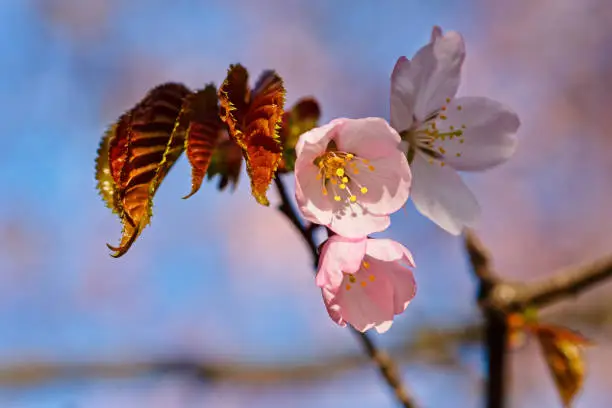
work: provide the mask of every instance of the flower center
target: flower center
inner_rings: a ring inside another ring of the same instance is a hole
[[[352,203],[358,203],[358,198],[357,193],[364,195],[368,192],[368,188],[364,184],[362,176],[362,172],[375,172],[375,167],[366,159],[361,158],[351,153],[343,152],[333,149],[336,146],[332,145],[332,149],[325,152],[325,153],[314,160],[314,164],[318,166],[319,170],[316,178],[322,182],[322,193],[327,196],[331,193],[335,202]]]
[[[358,276],[362,279],[357,279],[354,274],[348,274],[348,281],[345,285],[345,290],[350,291],[354,285],[358,285],[365,288],[368,284],[368,282],[374,282],[376,279],[374,275],[370,273],[368,275],[367,271],[370,267],[370,263],[363,259],[362,263],[362,267],[360,270],[364,270]]]
[[[405,132],[402,132],[402,136],[410,145],[410,150],[408,154],[410,163],[414,153],[414,149],[418,149],[429,157],[429,163],[433,164],[438,161],[442,167],[445,166],[444,158],[447,153],[446,149],[441,145],[448,143],[447,140],[455,143],[464,144],[464,132],[466,128],[466,124],[451,124],[447,122],[448,118],[446,114],[449,106],[445,105],[439,109],[432,113],[422,122],[415,120],[412,128]],[[455,150],[454,156],[461,157],[461,152]],[[462,111],[462,106],[458,105],[454,107],[457,111]],[[446,98],[446,104],[450,103],[451,98]]]

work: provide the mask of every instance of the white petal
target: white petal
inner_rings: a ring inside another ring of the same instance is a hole
[[[407,78],[414,86],[416,94],[414,108],[414,115],[421,121],[445,104],[447,98],[453,98],[459,88],[461,67],[465,57],[465,48],[463,39],[459,33],[452,31],[440,36],[431,35],[436,39],[419,50],[412,60]]]
[[[308,156],[308,160],[312,160],[312,159],[325,151],[329,142],[333,136],[333,132],[331,132],[334,128],[342,123],[345,119],[336,119],[325,125],[315,128],[302,134],[299,138],[295,148],[298,161],[303,154]]]
[[[422,214],[453,235],[459,235],[464,226],[472,226],[478,219],[480,210],[476,200],[471,192],[454,169],[449,166],[442,167],[439,162],[431,163],[419,152],[415,157],[412,164],[413,180],[411,196],[416,207]]]
[[[390,120],[391,126],[399,132],[409,129],[412,125],[413,121],[415,93],[415,89],[410,70],[410,61],[405,57],[400,57],[396,63],[391,76],[390,107]]]
[[[462,137],[447,138],[443,141],[439,140],[436,144],[442,146],[445,151],[445,161],[457,170],[472,171],[484,170],[502,163],[512,156],[516,148],[517,141],[515,135],[520,125],[520,121],[516,113],[506,106],[496,101],[482,97],[464,97],[453,100],[442,113],[448,119],[435,121],[439,132],[450,132],[450,125],[455,130],[462,129],[463,133]],[[465,129],[461,128],[465,124]],[[464,142],[460,143],[461,138]]]

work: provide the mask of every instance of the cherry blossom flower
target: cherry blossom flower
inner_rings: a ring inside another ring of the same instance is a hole
[[[337,234],[352,238],[360,238],[372,233],[385,230],[390,224],[389,215],[402,207],[408,199],[411,180],[411,172],[405,156],[398,147],[401,140],[399,134],[382,118],[343,119],[334,120],[328,124],[311,130],[301,135],[296,147],[295,175],[296,179],[296,197],[300,210],[305,218],[309,221],[327,226]]]
[[[434,27],[430,43],[420,49],[410,62],[405,56],[398,59],[391,77],[391,125],[401,134],[414,177],[411,195],[417,209],[445,230],[457,236],[465,226],[472,226],[479,217],[478,203],[456,171],[481,171],[497,165],[505,161],[514,153],[516,145],[515,134],[521,124],[517,114],[501,103],[484,97],[455,97],[460,81],[460,70],[465,57],[464,43],[460,34],[452,31],[444,35],[439,27]]]
[[[374,328],[380,333],[387,331],[392,325],[394,316],[402,313],[416,294],[416,284],[410,267],[415,266],[411,253],[402,245],[392,240],[363,238],[359,239],[351,239],[335,235],[328,239],[322,247],[316,283],[321,289],[325,305],[332,320],[343,327],[348,323],[361,332]]]

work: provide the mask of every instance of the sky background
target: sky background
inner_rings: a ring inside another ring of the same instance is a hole
[[[112,259],[104,243],[118,243],[121,223],[101,202],[95,189],[94,162],[99,140],[107,126],[157,84],[176,80],[196,89],[211,81],[220,84],[230,63],[241,62],[255,78],[264,69],[273,68],[285,79],[288,107],[301,96],[316,96],[322,107],[324,123],[336,117],[389,116],[389,76],[398,56],[411,56],[428,41],[433,24],[463,33],[468,48],[459,95],[483,95],[503,102],[517,110],[522,122],[517,153],[511,161],[489,172],[465,176],[482,205],[483,218],[477,231],[494,256],[495,269],[506,278],[527,281],[608,253],[611,247],[612,105],[612,7],[604,0],[347,1],[45,0],[3,0],[0,6],[0,371],[11,364],[151,360],[178,356],[210,362],[285,365],[326,361],[339,355],[360,355],[355,337],[329,320],[314,282],[309,253],[295,230],[273,206],[279,201],[271,189],[271,208],[260,207],[251,197],[244,173],[236,193],[217,192],[212,182],[189,200],[179,199],[191,189],[188,161],[180,159],[156,195],[153,222],[124,257]],[[393,397],[371,366],[365,365],[346,373],[310,381],[288,381],[264,386],[234,382],[203,383],[183,375],[164,374],[115,379],[80,377],[16,387],[0,384],[0,405],[4,408],[177,407],[395,407]],[[450,236],[418,214],[411,204],[393,216],[393,225],[382,235],[400,241],[412,250],[417,264],[418,296],[387,334],[372,337],[398,357],[425,331],[462,327],[480,321],[474,302],[474,285],[459,238]],[[407,384],[423,407],[477,407],[481,401],[482,371],[481,348],[459,342],[451,349],[451,363],[418,352],[400,366]],[[545,319],[578,329],[599,343],[586,351],[589,375],[575,407],[604,408],[612,397],[611,283],[548,310]],[[559,406],[558,398],[535,343],[531,342],[511,355],[510,407]]]

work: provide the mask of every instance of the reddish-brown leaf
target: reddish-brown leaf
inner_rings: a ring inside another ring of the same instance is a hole
[[[537,337],[541,346],[546,361],[553,378],[558,391],[565,407],[570,407],[573,400],[582,387],[585,374],[585,365],[582,353],[582,348],[592,343],[579,333],[560,326],[536,324],[531,324],[530,329]]]
[[[199,189],[210,163],[213,152],[219,140],[220,134],[222,131],[222,123],[219,117],[219,110],[216,86],[210,84],[203,90],[197,92],[186,98],[181,115],[186,117],[185,121],[189,123],[186,131],[185,146],[186,154],[192,167],[192,188],[190,193],[185,198],[189,197],[196,193]]]
[[[120,244],[116,247],[108,245],[115,253],[111,256],[118,257],[125,254],[145,226],[149,223],[152,212],[152,199],[163,178],[182,152],[184,141],[184,134],[174,128],[184,98],[191,93],[183,84],[168,83],[159,86],[150,91],[144,99],[131,110],[122,116],[105,136],[109,137],[107,153],[101,148],[100,155],[108,154],[108,159],[98,158],[97,164],[102,167],[98,174],[98,182],[109,184],[108,178],[100,177],[106,172],[102,165],[108,160],[108,173],[112,176],[113,188],[113,200],[105,199],[119,215],[123,224],[123,232]],[[102,193],[105,198],[110,188],[106,188]]]
[[[227,76],[219,90],[220,116],[221,120],[227,124],[230,138],[242,148],[246,150],[242,125],[243,120],[248,108],[250,97],[250,90],[248,86],[248,72],[241,64],[230,65]]]
[[[245,157],[247,171],[251,179],[252,194],[260,204],[269,205],[266,192],[274,177],[282,156],[282,149],[277,132],[282,120],[285,92],[282,80],[274,71],[266,71],[261,76],[251,96],[249,108],[244,118],[245,138],[247,147]]]
[[[239,177],[242,165],[242,149],[230,139],[225,139],[219,143],[214,151],[209,168],[208,167],[207,177],[209,180],[219,174],[219,181],[218,186],[219,190],[224,190],[229,184],[232,190],[235,190]]]
[[[282,156],[282,149],[277,132],[281,122],[283,111],[285,92],[281,78],[274,71],[265,71],[261,76],[252,92],[248,88],[247,84],[248,76],[245,68],[239,65],[231,65],[228,74],[219,91],[219,97],[221,108],[221,119],[227,124],[230,138],[242,148],[251,182],[252,194],[260,204],[269,205],[266,192],[274,177]]]

